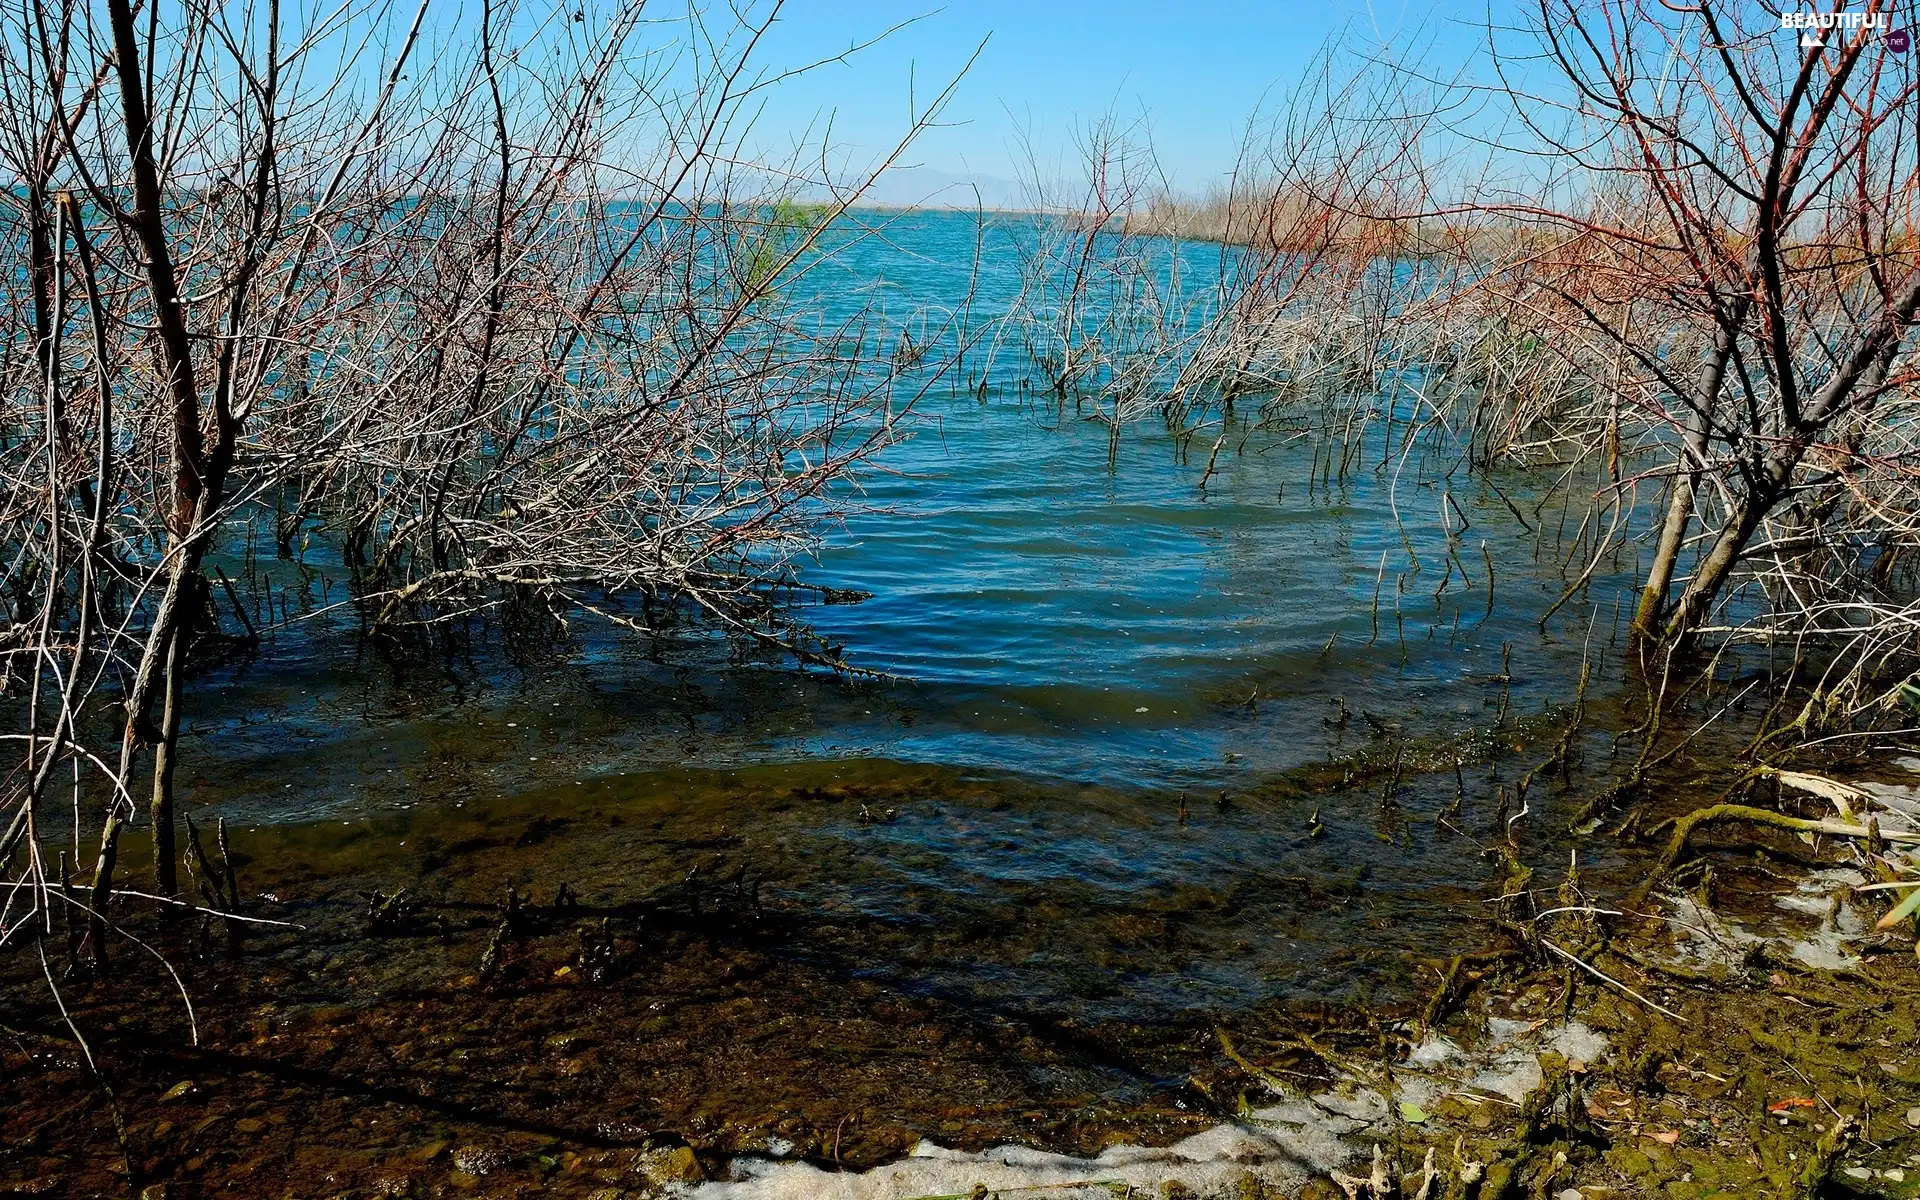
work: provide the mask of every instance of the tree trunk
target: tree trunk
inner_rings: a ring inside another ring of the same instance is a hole
[[[123,826],[125,809],[116,803],[111,808],[102,832],[99,856],[96,863],[89,902],[87,939],[95,962],[103,968],[108,960],[106,916],[111,896],[112,881],[117,857],[118,839]]]
[[[172,471],[172,509],[169,532],[178,539],[190,531],[202,483],[204,440],[200,427],[200,406],[184,303],[179,291],[163,208],[163,189],[159,175],[133,11],[128,0],[107,0],[131,171],[134,202],[133,225],[144,253],[154,314],[156,364],[171,393]]]
[[[176,877],[171,809],[172,743],[177,732],[180,653],[184,646],[180,603],[188,575],[197,576],[204,539],[196,536],[196,523],[211,517],[218,498],[203,495],[208,481],[199,399],[185,309],[172,260],[151,117],[133,8],[128,0],[107,0],[106,7],[114,44],[113,65],[118,79],[134,201],[133,226],[144,254],[154,315],[156,367],[169,388],[171,403],[171,512],[167,523],[177,557],[156,621],[157,647],[165,661],[167,697],[164,712],[171,733],[158,738],[152,806],[156,818],[165,810],[166,822],[155,830],[156,878],[169,895]],[[147,732],[146,710],[157,662],[148,660],[129,698],[122,753],[122,779],[126,780],[136,740]],[[96,899],[109,895],[119,822],[109,818],[95,875]]]
[[[1791,442],[1769,457],[1745,496],[1738,511],[1730,516],[1710,550],[1698,565],[1666,625],[1663,635],[1670,642],[1685,642],[1710,611],[1757,530],[1786,491],[1804,450]]]
[[[1659,541],[1631,626],[1633,634],[1640,638],[1652,637],[1665,610],[1673,574],[1693,516],[1696,492],[1702,474],[1696,466],[1689,465],[1690,451],[1683,449],[1676,462],[1676,470]],[[1688,443],[1695,441],[1695,427],[1690,423],[1687,435]]]
[[[1672,580],[1694,512],[1698,487],[1704,472],[1711,415],[1719,397],[1739,327],[1746,314],[1749,302],[1743,297],[1736,300],[1717,329],[1712,350],[1703,363],[1691,403],[1661,536],[1631,627],[1635,639],[1654,638],[1665,613]]]
[[[124,716],[117,779],[125,786],[140,748],[161,739],[152,734],[148,711],[155,682],[165,668],[163,660],[170,658],[170,642],[190,570],[197,570],[197,559],[188,547],[171,569],[135,677],[124,699]],[[119,790],[110,801],[94,871],[88,936],[97,960],[105,962],[105,919],[117,858],[118,838],[133,807],[132,797]]]
[[[155,860],[155,889],[160,896],[174,896],[177,891],[177,851],[173,793],[183,673],[188,632],[186,620],[177,620],[167,646],[162,720],[155,752],[150,813],[152,819]]]

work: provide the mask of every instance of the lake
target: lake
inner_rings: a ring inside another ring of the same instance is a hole
[[[824,531],[804,581],[868,596],[850,604],[801,598],[800,617],[869,677],[833,674],[696,629],[646,639],[581,614],[529,640],[497,627],[445,639],[440,655],[397,659],[324,629],[349,620],[344,574],[318,538],[300,563],[251,563],[280,580],[288,612],[321,610],[190,693],[186,805],[253,830],[285,829],[361,871],[443,824],[569,819],[598,805],[658,818],[654,840],[628,832],[570,881],[584,893],[715,854],[766,880],[767,896],[863,930],[860,971],[973,1002],[1134,1020],[1281,999],[1338,999],[1405,987],[1407,954],[1470,946],[1485,928],[1479,899],[1503,868],[1484,852],[1510,835],[1526,860],[1565,871],[1571,814],[1604,780],[1632,573],[1631,555],[1609,562],[1542,627],[1591,550],[1578,539],[1594,486],[1544,471],[1468,473],[1398,424],[1363,429],[1353,471],[1330,479],[1322,435],[1284,421],[1235,420],[1202,487],[1219,422],[1180,438],[1157,419],[1129,423],[1113,443],[1106,424],[1040,388],[1024,353],[981,337],[958,370],[928,389],[924,371],[901,439],[861,477],[856,512]],[[1014,301],[1029,217],[866,213],[802,282],[832,306],[876,302],[910,329],[916,313],[959,307],[979,262],[968,328],[985,328]],[[1592,668],[1577,770],[1554,769],[1519,801],[1516,779],[1548,758],[1569,724],[1584,663]],[[1224,261],[1219,247],[1184,246],[1179,269],[1203,280]],[[1145,911],[1174,927],[1159,943],[1114,932]],[[1619,861],[1605,839],[1581,852],[1600,870]],[[993,935],[1011,909],[1044,916]],[[527,879],[556,869],[529,848]],[[231,545],[228,570],[250,567]]]

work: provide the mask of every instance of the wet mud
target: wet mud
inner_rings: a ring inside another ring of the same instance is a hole
[[[998,846],[1013,840],[993,819],[1064,820],[1008,783],[892,763],[858,771],[679,773],[367,818],[234,831],[244,915],[298,929],[125,904],[116,919],[177,968],[193,1009],[139,946],[119,938],[104,981],[80,951],[77,926],[44,940],[72,1026],[17,955],[7,978],[0,1195],[653,1195],[734,1176],[742,1160],[800,1161],[837,1177],[899,1159],[925,1142],[968,1152],[1010,1143],[1092,1158],[1111,1146],[1175,1144],[1284,1097],[1375,1088],[1390,1105],[1349,1140],[1382,1145],[1412,1174],[1431,1145],[1462,1196],[1581,1196],[1911,1195],[1920,1138],[1905,1115],[1920,1105],[1911,944],[1887,934],[1852,946],[1836,971],[1810,965],[1795,944],[1743,933],[1703,959],[1680,932],[1710,920],[1821,928],[1833,915],[1782,915],[1822,855],[1795,841],[1731,834],[1706,842],[1692,910],[1670,897],[1651,917],[1551,927],[1551,936],[1608,980],[1544,951],[1517,914],[1622,891],[1632,871],[1564,878],[1497,859],[1477,868],[1486,886],[1458,889],[1459,936],[1446,943],[1369,881],[1242,870],[1231,887],[1143,878],[1131,897],[1087,885],[1085,862],[976,871],[962,893],[951,850],[916,870],[898,846],[862,853],[907,822],[948,822]],[[1577,1018],[1607,1043],[1593,1063],[1539,1054],[1539,1086],[1511,1097],[1471,1083],[1413,1094],[1399,1068],[1439,1039],[1469,1055],[1514,1022],[1534,1029]],[[1309,989],[1270,985],[1232,1005],[1198,982],[1293,961],[1251,945],[1276,931],[1266,906],[1284,907],[1322,964]],[[1144,833],[1170,840],[1195,821],[1258,818],[1282,830],[1298,819],[1283,790],[1177,809]],[[1371,981],[1332,1001],[1305,998],[1344,979]]]

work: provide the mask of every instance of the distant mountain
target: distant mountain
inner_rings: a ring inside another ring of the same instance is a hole
[[[1003,178],[975,173],[955,173],[922,166],[893,167],[884,172],[862,198],[862,204],[883,207],[917,207],[921,208],[1010,210],[1030,207],[1032,203],[1023,185]]]

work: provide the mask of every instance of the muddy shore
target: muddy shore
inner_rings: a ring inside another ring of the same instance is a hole
[[[782,878],[751,869],[737,830],[699,828],[709,813],[647,830],[650,860],[622,839],[630,812],[586,803],[569,819],[481,812],[368,836],[387,849],[371,856],[315,829],[269,828],[233,840],[246,915],[299,928],[125,909],[128,928],[179,968],[193,1015],[155,961],[123,942],[109,986],[49,958],[84,1049],[34,979],[8,978],[0,1196],[652,1196],[699,1187],[720,1195],[925,1195],[919,1183],[999,1172],[1049,1190],[1082,1169],[1128,1186],[1275,1196],[1340,1195],[1333,1172],[1368,1178],[1370,1146],[1384,1147],[1383,1172],[1416,1195],[1429,1146],[1438,1171],[1428,1196],[1905,1196],[1920,1188],[1920,1062],[1910,937],[1869,933],[1846,844],[1812,845],[1740,828],[1701,838],[1701,858],[1640,908],[1624,912],[1619,881],[1510,868],[1479,906],[1480,944],[1394,954],[1395,989],[1340,1003],[1199,1004],[1145,1021],[1078,1017],[1037,996],[992,993],[991,978],[1076,936],[1089,967],[1122,973],[1162,956],[1175,965],[1220,898],[1147,896],[1128,912],[1067,913],[1055,896],[923,930],[795,901]],[[931,786],[924,778],[893,790],[793,797],[875,823]],[[946,987],[882,970],[879,963],[970,958],[979,986]],[[1067,1157],[1043,1160],[981,1153],[1009,1144]]]

